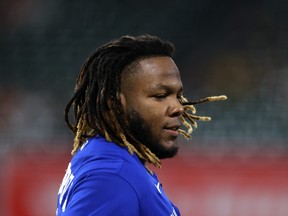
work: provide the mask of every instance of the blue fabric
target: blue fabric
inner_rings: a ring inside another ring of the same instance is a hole
[[[57,209],[56,215],[61,216],[84,216],[88,215],[115,216],[150,216],[154,215],[161,216],[180,216],[179,210],[173,205],[165,194],[155,174],[151,175],[139,159],[136,154],[131,155],[127,150],[113,143],[107,142],[104,138],[97,136],[97,137],[89,139],[87,143],[76,153],[69,164],[61,186],[59,190]]]

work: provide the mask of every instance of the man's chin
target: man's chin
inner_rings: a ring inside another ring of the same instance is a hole
[[[177,155],[179,148],[179,147],[175,142],[174,145],[171,146],[167,148],[162,145],[161,146],[160,148],[154,149],[156,150],[151,152],[154,152],[159,159],[162,159],[171,158]]]

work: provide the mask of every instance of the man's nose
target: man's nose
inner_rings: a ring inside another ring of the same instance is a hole
[[[172,103],[171,101],[170,111],[169,113],[171,117],[176,117],[181,115],[181,113],[182,115],[184,111],[184,107],[183,106],[178,99],[175,99],[175,101],[174,99]]]

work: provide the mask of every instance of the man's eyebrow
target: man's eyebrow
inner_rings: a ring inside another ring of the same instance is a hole
[[[162,89],[168,91],[172,91],[175,89],[170,86],[166,85],[165,85],[161,83],[157,83],[156,85],[151,88],[158,89]],[[180,89],[177,89],[177,92],[183,92],[183,87],[182,85]]]
[[[154,88],[163,89],[169,89],[169,87],[168,86],[161,83],[158,83],[153,86]]]

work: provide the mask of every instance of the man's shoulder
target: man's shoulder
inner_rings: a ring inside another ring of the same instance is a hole
[[[111,177],[111,174],[115,176],[116,179],[120,178],[130,184],[130,186],[137,190],[141,190],[142,187],[150,182],[151,182],[151,177],[143,163],[135,153],[131,155],[125,147],[121,147],[114,143],[106,141],[103,137],[96,137],[88,140],[88,142],[84,144],[84,147],[80,149],[74,157],[72,161],[72,171],[75,175],[75,180],[83,179],[86,175],[93,176],[104,176],[106,175]]]
[[[129,176],[136,172],[136,170],[143,169],[144,165],[140,161],[136,155],[131,155],[125,147],[122,147],[112,142],[107,142],[104,138],[100,137],[93,137],[95,138],[90,138],[74,156],[71,161],[72,167],[71,166],[72,172],[76,175],[82,175],[88,172],[99,173],[113,173],[115,174]]]

